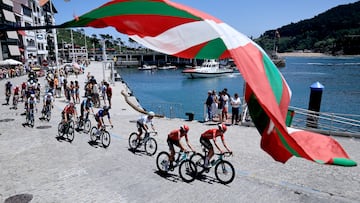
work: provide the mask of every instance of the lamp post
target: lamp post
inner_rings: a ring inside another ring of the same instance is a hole
[[[72,49],[72,53],[73,57],[72,58],[72,62],[76,61],[75,60],[75,56],[74,45],[73,37],[73,33],[72,29],[70,29],[71,35],[71,39]]]
[[[84,29],[81,29],[82,34],[84,34],[84,39],[85,47],[84,45],[86,52],[85,51],[86,60],[86,64],[88,61],[88,54],[87,45],[86,34]]]

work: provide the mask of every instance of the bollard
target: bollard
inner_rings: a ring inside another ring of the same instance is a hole
[[[192,112],[186,112],[185,115],[188,116],[188,121],[192,121],[194,118],[194,113]]]
[[[321,100],[322,94],[324,87],[320,82],[314,82],[310,87],[311,90],[310,95],[308,110],[313,112],[309,112],[307,116],[307,121],[306,126],[309,127],[314,128],[318,128],[318,118],[321,104]]]

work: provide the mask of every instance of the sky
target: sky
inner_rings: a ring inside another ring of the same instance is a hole
[[[240,0],[172,0],[175,2],[189,6],[207,13],[221,20],[234,28],[238,31],[249,37],[257,38],[266,31],[278,28],[288,24],[311,18],[336,6],[357,2],[354,0],[270,0],[252,0],[248,1]],[[61,24],[74,18],[74,15],[79,16],[88,12],[111,0],[51,0],[58,12],[55,16],[56,24]],[[114,39],[121,37],[124,41],[128,41],[127,37],[119,33],[113,28],[98,29],[92,28],[85,28],[85,32],[89,37],[93,34],[112,34]]]

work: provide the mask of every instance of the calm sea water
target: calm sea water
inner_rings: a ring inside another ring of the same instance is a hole
[[[292,97],[290,105],[295,107],[307,109],[310,95],[310,86],[316,82],[320,82],[324,87],[320,112],[326,112],[352,114],[356,114],[360,115],[360,57],[286,57],[286,67],[279,69],[287,81],[292,91]],[[184,112],[195,112],[195,120],[203,120],[204,110],[204,102],[207,96],[207,90],[213,90],[218,91],[227,88],[230,94],[238,93],[239,95],[243,95],[243,90],[244,80],[238,72],[231,75],[216,78],[196,79],[188,79],[181,74],[182,69],[172,70],[140,71],[135,68],[123,68],[117,70],[133,92],[143,107],[149,110],[160,111],[159,106],[163,107],[172,106],[176,115],[169,116],[174,117],[187,118]],[[163,112],[168,116],[168,112]]]

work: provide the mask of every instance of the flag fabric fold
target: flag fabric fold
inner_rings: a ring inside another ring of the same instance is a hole
[[[222,21],[205,13],[183,5],[166,0],[113,0],[71,21],[64,23],[60,27],[87,27],[102,28],[111,26],[121,33],[126,34],[136,41],[151,49],[167,54],[187,58],[232,58],[246,82],[246,99],[252,119],[261,136],[261,148],[278,161],[284,163],[293,156],[304,158],[317,163],[347,166],[355,166],[356,162],[350,159],[339,143],[332,138],[319,134],[306,131],[289,131],[285,125],[285,121],[291,97],[291,91],[286,81],[263,49],[247,37]]]

